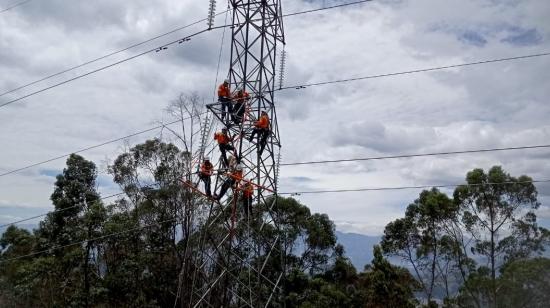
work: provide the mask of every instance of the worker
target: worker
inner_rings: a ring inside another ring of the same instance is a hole
[[[224,196],[228,189],[236,184],[238,185],[241,180],[242,180],[243,176],[243,168],[241,164],[237,164],[236,168],[231,173],[227,175],[227,178],[221,186],[219,194],[214,194],[214,199],[218,201]]]
[[[230,139],[227,134],[227,130],[228,129],[224,128],[219,132],[215,133],[214,138],[218,143],[220,151],[221,152],[223,161],[225,166],[228,167],[229,165],[226,153],[226,151],[233,151],[234,147],[230,144]]]
[[[201,165],[199,175],[200,180],[204,181],[206,195],[209,197],[211,196],[211,177],[213,173],[213,166],[211,162],[210,161],[209,157],[205,157],[203,162]]]
[[[245,180],[245,184],[241,186],[242,194],[242,198],[243,208],[246,216],[248,217],[252,204],[253,198],[254,188],[251,182]]]
[[[225,119],[228,112],[230,115],[232,112],[231,98],[231,94],[229,84],[229,80],[226,79],[218,88],[218,99],[221,104],[222,112],[222,121],[225,121]],[[227,116],[227,120],[229,120],[229,116]]]
[[[251,142],[257,133],[260,139],[259,155],[261,156],[263,152],[267,142],[267,140],[270,134],[270,130],[269,125],[270,127],[269,119],[268,115],[266,111],[262,111],[260,119],[255,123],[254,128],[251,135],[248,140]]]
[[[239,88],[235,95],[233,97],[233,101],[234,105],[232,107],[233,112],[232,114],[232,118],[233,122],[237,125],[241,125],[243,117],[246,109],[246,107],[245,103],[249,100],[250,96],[249,95],[246,91],[241,88]]]

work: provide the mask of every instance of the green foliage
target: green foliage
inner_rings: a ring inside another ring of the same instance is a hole
[[[337,244],[334,224],[326,214],[311,213],[308,207],[292,198],[270,198],[254,206],[249,216],[243,214],[237,202],[224,208],[209,202],[181,184],[181,178],[189,178],[192,171],[189,153],[180,151],[176,146],[155,139],[136,146],[117,157],[109,170],[126,195],[105,207],[96,190],[97,171],[94,164],[77,155],[71,155],[63,172],[57,176],[51,199],[55,208],[33,233],[13,226],[9,227],[0,238],[0,306],[12,307],[160,307],[185,306],[199,297],[192,288],[209,289],[217,277],[223,277],[210,289],[207,300],[214,307],[239,305],[228,289],[235,288],[222,273],[226,268],[239,269],[245,261],[263,270],[261,275],[272,281],[279,279],[283,292],[272,299],[271,305],[293,307],[419,307],[437,307],[434,294],[445,289],[447,307],[502,307],[541,306],[549,301],[550,264],[548,259],[528,259],[548,245],[550,232],[538,226],[533,212],[538,206],[536,190],[526,177],[513,178],[496,166],[486,174],[479,168],[468,173],[467,181],[476,186],[458,187],[452,199],[436,189],[422,192],[417,200],[409,205],[404,216],[388,224],[380,247],[375,246],[373,262],[360,273],[354,268],[341,245]],[[414,276],[407,269],[390,264],[382,252],[402,257],[412,265]],[[244,270],[231,270],[232,278],[254,283],[260,275]],[[489,267],[478,266],[469,255],[473,252],[488,259]],[[273,287],[260,285],[253,291],[261,297],[269,297]],[[280,228],[264,221],[269,213],[275,216]],[[450,280],[463,282],[453,295]],[[232,224],[232,235],[240,241],[227,241],[228,227]],[[425,294],[420,301],[414,298],[419,290]],[[482,185],[495,182],[505,184],[497,186]],[[45,253],[26,256],[38,250]],[[281,249],[270,249],[281,242]],[[500,276],[495,275],[495,268],[500,268]]]
[[[492,307],[497,305],[497,275],[498,267],[502,264],[528,257],[543,250],[543,240],[544,229],[539,228],[536,224],[536,217],[533,211],[537,209],[540,204],[537,199],[537,190],[530,177],[523,175],[517,178],[508,174],[499,166],[494,166],[486,173],[481,169],[475,169],[467,173],[466,180],[469,185],[458,187],[454,193],[454,201],[460,208],[463,224],[470,237],[475,240],[474,244],[471,248],[471,253],[484,258],[489,265],[490,273],[489,279],[491,283],[489,287],[491,293],[490,300],[486,300],[484,295],[477,296],[470,291],[470,295],[481,303]],[[472,279],[476,279],[485,286],[485,277],[472,276]],[[502,235],[506,233],[511,233],[510,237]]]
[[[401,257],[413,267],[415,274],[428,301],[432,299],[435,287],[444,283],[443,281],[449,274],[451,256],[456,253],[458,245],[454,239],[446,234],[445,226],[456,217],[457,207],[447,195],[434,188],[429,191],[423,191],[415,202],[408,206],[404,218],[398,219],[388,224],[385,229],[381,245],[385,253]]]
[[[496,292],[497,303],[496,306],[504,308],[527,307],[546,307],[550,299],[550,259],[544,258],[535,258],[533,259],[519,260],[508,263],[503,269],[501,275],[496,279],[495,283],[497,287]],[[476,294],[479,302],[483,307],[490,306],[493,302],[493,282],[491,278],[491,272],[490,268],[484,267],[480,267],[476,273],[473,273],[467,283],[470,288],[476,290]],[[452,302],[464,307],[475,307],[476,304],[463,287],[458,297]]]
[[[417,303],[414,297],[414,292],[418,287],[418,283],[406,269],[391,265],[383,256],[380,248],[376,246],[374,250],[376,255],[371,264],[367,266],[364,272],[358,274],[348,259],[344,256],[342,247],[337,248],[336,260],[324,274],[310,276],[301,271],[295,269],[287,275],[286,288],[286,306],[291,307],[414,307]]]
[[[417,304],[413,292],[419,287],[418,283],[406,269],[391,265],[382,255],[382,250],[379,246],[375,246],[374,253],[374,258],[371,265],[366,267],[365,273],[360,274],[359,288],[365,307],[413,307]]]
[[[410,264],[424,294],[424,301],[429,305],[436,305],[431,301],[437,289],[445,291],[447,304],[452,306],[454,297],[458,295],[463,303],[476,307],[494,307],[498,301],[497,290],[497,269],[514,261],[528,258],[542,251],[548,242],[548,231],[537,225],[534,210],[538,208],[537,190],[528,176],[513,177],[497,166],[492,168],[486,173],[481,169],[475,169],[467,173],[466,180],[468,185],[460,186],[455,189],[453,199],[435,189],[422,192],[417,200],[408,206],[404,217],[389,223],[386,227],[381,245],[385,253],[398,256]],[[484,258],[489,267],[478,266],[473,258]],[[460,282],[460,291],[455,285]]]

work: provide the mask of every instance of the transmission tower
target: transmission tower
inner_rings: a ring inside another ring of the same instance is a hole
[[[207,106],[218,126],[226,128],[234,149],[230,153],[243,168],[243,183],[251,183],[254,188],[254,202],[245,215],[240,200],[241,192],[238,183],[233,185],[218,203],[209,198],[210,210],[202,220],[202,229],[196,240],[200,248],[195,261],[189,301],[189,307],[268,307],[277,306],[284,270],[282,248],[276,210],[280,140],[275,107],[274,91],[276,87],[277,53],[278,47],[285,44],[281,0],[230,0],[232,15],[230,64],[228,78],[232,92],[239,88],[249,93],[249,99],[245,101],[241,121],[233,121],[231,117],[224,117],[221,103],[214,103]],[[227,181],[234,166],[224,164],[223,159],[219,157],[216,167],[215,191],[219,191],[222,184]],[[252,138],[254,124],[265,110],[270,120],[267,140],[263,146],[261,133]],[[216,150],[208,152],[205,145],[208,139],[203,133],[202,156],[210,153],[218,158]],[[215,4],[211,0],[210,5],[211,11]],[[271,236],[264,238],[268,232]],[[212,27],[211,19],[208,26]]]

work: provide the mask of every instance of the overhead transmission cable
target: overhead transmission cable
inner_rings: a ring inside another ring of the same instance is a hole
[[[176,221],[179,217],[176,217],[158,222],[136,227],[105,235],[87,239],[80,241],[62,245],[55,246],[50,248],[15,257],[2,260],[0,258],[0,263],[3,263],[20,259],[33,256],[51,252],[57,250],[73,246],[80,245],[90,242],[96,241],[116,236],[134,231],[137,231],[156,226],[160,226],[163,224],[172,222]]]
[[[34,0],[25,0],[7,7],[4,9],[0,9],[0,14],[8,11],[25,4]]]
[[[344,189],[338,190],[328,190],[306,191],[278,193],[282,195],[320,194],[323,193],[339,193],[373,191],[396,190],[433,188],[464,187],[495,186],[524,184],[535,183],[545,183],[550,182],[550,180],[533,180],[529,181],[517,181],[515,182],[511,181],[496,183],[463,184],[424,185],[420,186],[381,187],[373,188]],[[54,251],[60,249],[77,245],[80,245],[89,242],[96,241],[112,237],[134,231],[137,231],[175,221],[180,217],[176,217],[158,222],[132,228],[102,236],[96,237],[59,246],[55,246],[50,248],[11,258],[0,260],[0,263],[7,262],[37,255]]]
[[[43,217],[51,213],[55,213],[62,212],[72,209],[77,208],[83,206],[81,205],[74,205],[69,207],[68,207],[51,211],[43,213],[30,217],[18,220],[13,222],[7,223],[0,225],[0,229],[24,222],[36,219],[42,217]],[[126,194],[124,192],[120,192],[120,193],[113,194],[103,197],[99,198],[99,200],[104,200],[112,198]]]
[[[337,8],[360,4],[375,1],[373,0],[361,0],[363,1],[358,1],[329,6],[316,9],[312,9],[303,11],[286,14],[283,15],[283,17],[289,17],[299,15],[316,12],[332,9]]]
[[[452,155],[503,151],[522,150],[533,149],[550,148],[550,145],[537,145],[533,146],[513,147],[484,149],[457,151],[438,152],[432,153],[410,154],[387,156],[370,157],[347,159],[313,161],[286,163],[281,163],[280,166],[287,166],[308,165],[334,163],[375,160],[396,159],[405,158],[424,157],[444,155]],[[390,190],[398,190],[418,188],[441,187],[452,187],[463,186],[461,185],[456,184],[452,185],[434,185],[412,186],[396,187],[374,188],[349,189],[343,190],[319,191],[311,191],[287,193],[280,193],[281,195],[296,194],[310,194],[317,193],[340,192],[365,191]],[[35,219],[46,215],[49,213],[44,213],[39,215],[14,222],[0,225],[0,228],[19,223]],[[123,194],[122,192],[102,198],[103,199],[111,198]],[[534,183],[547,182],[546,179],[542,181],[529,181]],[[31,166],[37,165],[36,163]]]
[[[278,91],[290,89],[304,89],[308,87],[325,85],[332,84],[371,79],[418,73],[449,69],[454,68],[464,67],[485,64],[517,60],[540,57],[549,56],[550,52],[544,52],[546,53],[541,53],[526,55],[511,57],[487,60],[465,63],[442,66],[420,69],[399,72],[382,74],[358,77],[343,79],[328,81],[319,82],[289,86],[283,87],[273,91]]]
[[[87,151],[107,145],[113,143],[117,142],[149,132],[160,129],[166,126],[175,124],[181,122],[182,118],[174,121],[166,123],[161,124],[157,126],[136,132],[120,137],[94,145],[77,150],[72,152],[68,154],[64,154],[31,164],[15,169],[2,173],[0,173],[0,177],[3,177],[12,174],[34,167],[41,165],[67,157],[72,154],[76,154]],[[190,119],[190,117],[182,119],[185,120]],[[207,112],[204,112],[199,114],[201,115]]]
[[[398,155],[382,156],[363,157],[359,158],[343,159],[330,160],[310,161],[303,162],[281,163],[280,166],[293,166],[302,165],[325,164],[334,163],[379,160],[392,159],[407,158],[420,157],[441,156],[463,154],[491,152],[503,151],[520,150],[535,149],[550,148],[550,143],[545,145],[524,146],[512,147],[492,148],[455,151],[434,152],[430,153],[402,154]]]
[[[512,181],[496,183],[463,184],[444,184],[430,185],[408,186],[382,187],[373,187],[365,188],[347,189],[325,190],[297,191],[295,192],[288,192],[278,193],[281,195],[291,195],[312,194],[335,193],[359,192],[372,191],[382,191],[403,190],[418,189],[441,188],[466,187],[489,186],[511,185],[518,184],[541,183],[550,183],[550,179],[543,180],[539,180],[521,181],[514,182]]]
[[[186,25],[179,27],[163,33],[156,36],[140,42],[104,55],[90,60],[75,66],[66,69],[56,73],[46,76],[42,78],[29,83],[25,84],[4,92],[0,93],[0,97],[1,97],[19,90],[23,89],[41,82],[74,70],[107,58],[131,49],[145,44],[166,36],[190,27],[194,25],[198,24],[207,20],[207,18],[205,18]],[[217,16],[226,12],[228,12],[224,11],[219,13],[213,16]]]
[[[304,165],[321,164],[347,162],[358,161],[381,160],[389,159],[410,158],[417,157],[440,156],[464,154],[502,151],[523,150],[533,149],[550,148],[550,144],[543,144],[541,145],[519,146],[509,147],[493,148],[477,149],[454,151],[448,151],[425,153],[399,154],[400,155],[381,156],[365,157],[345,159],[327,160],[285,163],[281,163],[280,166],[289,166]],[[127,135],[74,151],[68,154],[65,154],[54,157],[2,173],[0,173],[0,177],[3,177],[12,174],[34,167],[41,165],[67,157],[72,154],[76,154],[117,142],[136,136],[162,128],[165,126],[179,123],[181,119],[172,122],[166,123],[150,128]],[[188,117],[183,120],[189,119]]]
[[[142,56],[150,53],[154,51],[160,51],[177,42],[181,42],[186,39],[211,30],[214,30],[234,26],[232,25],[223,25],[225,26],[211,27],[203,30],[183,38],[144,52],[135,55],[102,67],[52,85],[0,104],[0,108],[22,100],[29,97],[84,77]],[[7,91],[0,94],[0,97],[5,95],[52,78],[73,70],[98,61],[130,49],[144,44],[167,35],[207,20],[209,18],[205,18],[191,24],[169,31],[147,40],[122,49],[67,69],[32,82]],[[360,1],[351,3],[311,10],[296,12],[283,15],[283,17],[289,17],[309,13],[332,9],[345,6],[362,3],[367,1]],[[228,10],[215,14],[215,16],[228,12]]]
[[[180,44],[189,41],[191,38],[214,29],[222,28],[220,27],[216,27],[209,29],[204,29],[176,40],[170,42],[159,47],[156,47],[127,58],[121,60],[110,64],[71,78],[41,89],[11,100],[4,103],[0,104],[0,108],[14,103],[22,100],[31,96],[35,95],[71,82],[93,74],[115,66],[142,56],[154,52],[158,52],[166,49],[170,46],[176,44]]]

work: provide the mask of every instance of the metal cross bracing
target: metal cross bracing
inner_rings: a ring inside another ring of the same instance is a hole
[[[213,179],[212,192],[219,192],[221,187],[231,176],[235,163],[225,163],[221,156],[216,160],[218,152],[216,146],[211,144],[212,126],[226,127],[233,150],[227,152],[243,167],[243,177],[235,183],[220,200],[216,201],[202,192],[197,175],[183,185],[208,202],[210,208],[197,218],[196,225],[201,226],[195,234],[193,263],[183,275],[189,275],[188,296],[180,299],[183,307],[185,302],[190,307],[269,307],[279,305],[278,296],[284,271],[280,237],[275,209],[276,201],[280,140],[274,101],[278,46],[285,44],[280,0],[259,1],[245,0],[231,0],[230,4],[232,11],[232,38],[228,78],[232,92],[239,88],[249,93],[248,100],[236,100],[244,104],[243,111],[237,119],[232,115],[223,113],[221,102],[206,105],[216,123],[203,125],[200,156],[209,156],[215,165]],[[254,203],[247,211],[240,199],[242,193],[239,182],[252,184],[254,188]],[[255,123],[265,110],[269,118],[269,133],[251,138]]]

